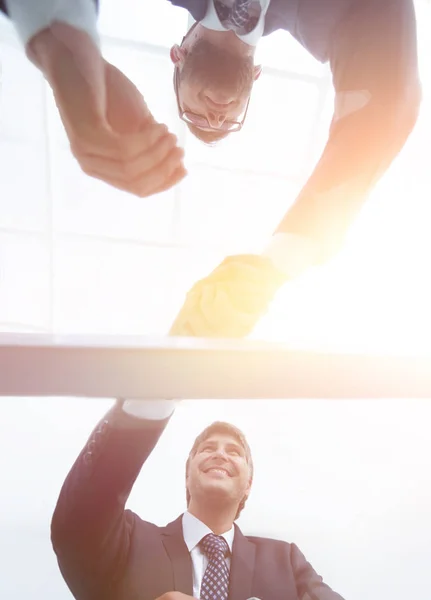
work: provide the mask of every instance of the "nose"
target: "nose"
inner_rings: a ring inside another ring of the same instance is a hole
[[[215,458],[219,458],[225,460],[226,460],[227,456],[227,454],[224,448],[222,447],[218,447],[220,448],[214,449],[213,453],[213,457]]]
[[[226,119],[226,114],[222,112],[217,112],[212,110],[208,110],[207,113],[207,118],[212,128],[216,128],[217,129],[221,128]]]
[[[207,103],[215,108],[222,106],[226,107],[230,105],[235,101],[236,97],[235,93],[224,92],[220,90],[215,90],[207,89],[204,93],[205,99]]]

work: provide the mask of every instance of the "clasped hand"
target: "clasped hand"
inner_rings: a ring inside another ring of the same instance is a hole
[[[84,172],[119,189],[144,197],[164,191],[179,182],[186,174],[183,162],[184,151],[178,147],[176,138],[166,127],[155,120],[138,89],[123,73],[102,58],[99,50],[87,34],[64,23],[56,23],[34,37],[27,50],[29,57],[40,68],[51,86],[62,121],[69,139],[72,152]]]
[[[253,255],[239,255],[226,258],[209,276],[197,282],[188,293],[184,303],[170,330],[170,335],[179,336],[224,337],[240,338],[248,335],[266,311],[276,292],[286,280],[286,276],[276,269],[268,257]]]

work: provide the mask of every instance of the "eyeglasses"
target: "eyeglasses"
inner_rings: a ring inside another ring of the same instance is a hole
[[[242,119],[240,121],[234,120],[226,120],[217,127],[212,126],[206,117],[206,116],[195,113],[187,110],[183,110],[180,104],[178,89],[179,85],[178,68],[175,66],[174,73],[174,86],[179,116],[183,121],[202,129],[217,131],[222,131],[235,132],[240,131],[243,126],[248,110],[250,99],[250,97],[248,98]]]

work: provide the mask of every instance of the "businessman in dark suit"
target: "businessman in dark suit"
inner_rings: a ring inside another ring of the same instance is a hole
[[[234,522],[241,512],[249,495],[253,478],[253,464],[249,447],[242,433],[231,424],[216,422],[202,432],[193,445],[186,464],[186,487],[187,511],[164,528],[142,519],[124,507],[135,480],[166,426],[174,409],[174,402],[129,402],[118,402],[96,427],[72,468],[63,486],[52,520],[52,541],[64,579],[77,600],[154,600],[164,595],[164,600],[181,600],[176,591],[194,598],[224,600],[246,600],[252,596],[265,600],[343,600],[329,588],[306,560],[296,545],[270,539],[245,536]],[[224,587],[214,585],[217,578],[226,583]],[[157,495],[157,489],[151,489],[148,494]],[[215,548],[221,548],[221,552],[210,552]]]
[[[196,136],[207,142],[218,140],[241,129],[245,121],[249,99],[261,69],[253,61],[259,38],[280,29],[288,32],[317,60],[330,65],[335,93],[334,113],[326,146],[314,170],[261,254],[229,257],[209,275],[193,286],[172,328],[172,334],[240,337],[249,333],[281,285],[306,271],[309,267],[326,263],[342,246],[346,235],[370,192],[403,146],[416,121],[421,97],[418,73],[415,14],[412,0],[220,0],[170,0],[173,4],[186,8],[198,22],[187,33],[181,43],[172,47],[171,57],[175,65],[175,84],[179,114]],[[261,114],[262,126],[265,126],[265,114]]]
[[[382,176],[404,144],[416,121],[420,102],[414,0],[171,0],[172,4],[185,8],[196,20],[180,44],[173,44],[171,53],[179,115],[198,138],[211,143],[243,127],[252,88],[262,69],[253,62],[258,39],[279,29],[289,32],[319,61],[330,63],[336,96],[329,138],[321,158],[295,201],[260,254],[228,257],[223,263],[191,289],[170,331],[174,335],[242,337],[248,334],[269,305],[277,290],[287,281],[330,259],[341,247],[347,232],[376,182]],[[52,87],[73,152],[85,172],[116,187],[145,197],[173,186],[185,176],[182,151],[173,135],[154,119],[141,94],[126,77],[101,57],[96,22],[98,0],[40,0],[36,3],[22,0],[0,0],[0,8],[8,9],[31,59],[42,71]]]

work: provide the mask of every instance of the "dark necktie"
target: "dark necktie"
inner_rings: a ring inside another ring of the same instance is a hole
[[[214,5],[218,14],[220,21],[226,25],[231,25],[233,29],[238,31],[241,30],[241,33],[249,33],[254,29],[259,19],[255,16],[251,16],[248,9],[254,0],[236,0],[231,7],[227,6],[222,0],[214,0]]]
[[[229,551],[228,544],[224,538],[211,533],[204,537],[200,542],[200,546],[205,554],[208,558],[208,563],[202,580],[200,596],[200,600],[227,600],[228,595],[229,573],[225,558]]]
[[[252,0],[235,0],[231,10],[230,20],[233,24],[239,28],[245,27],[248,22],[250,18],[249,14],[248,9],[252,2]]]

